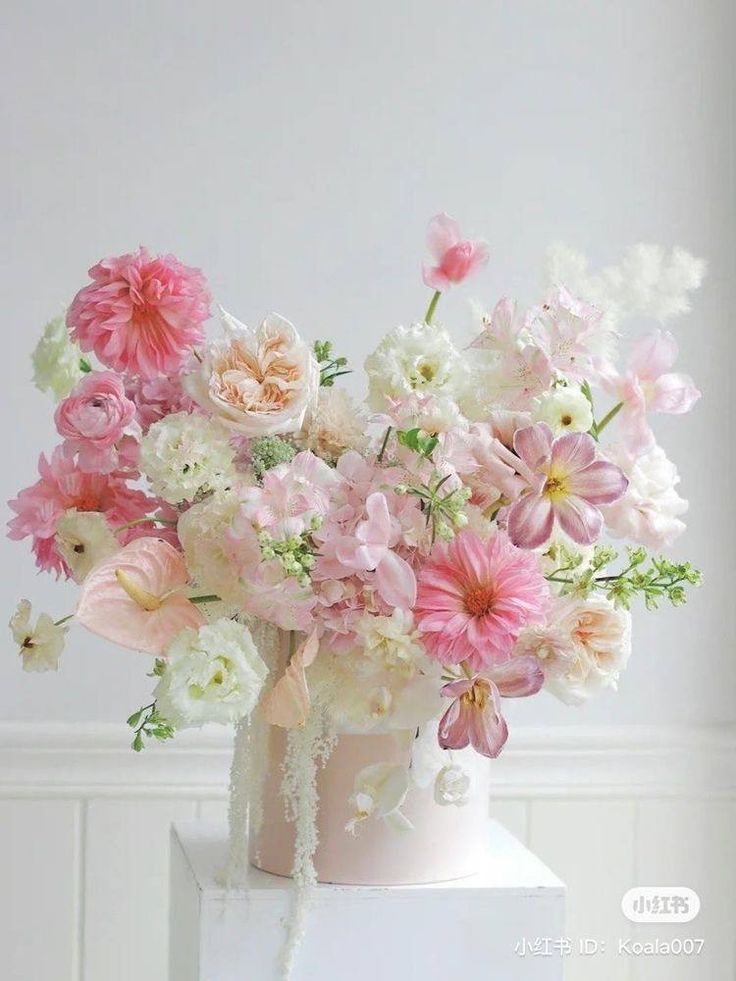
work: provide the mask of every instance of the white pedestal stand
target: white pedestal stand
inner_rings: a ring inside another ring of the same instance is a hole
[[[293,973],[293,981],[437,981],[458,978],[468,981],[562,981],[563,958],[559,956],[530,956],[528,947],[535,939],[564,937],[565,885],[497,822],[489,822],[488,854],[478,856],[479,872],[477,876],[446,883],[406,887],[362,887],[321,885],[307,915],[307,931]],[[170,967],[169,981],[278,981],[277,964],[291,897],[291,881],[252,869],[249,892],[226,892],[218,883],[227,851],[225,827],[188,822],[172,828]],[[526,957],[519,953],[526,938]]]

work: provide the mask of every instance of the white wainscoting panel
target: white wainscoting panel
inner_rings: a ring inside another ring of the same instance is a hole
[[[730,727],[691,729],[636,727],[525,729],[515,731],[503,756],[493,763],[490,811],[569,884],[567,932],[575,951],[565,956],[567,981],[733,981],[736,977],[736,731]],[[231,737],[223,728],[183,733],[171,743],[134,754],[124,727],[103,725],[4,725],[0,725],[0,978],[4,981],[167,981],[169,825],[173,820],[225,818]],[[623,892],[636,885],[683,885],[697,890],[704,904],[695,922],[682,927],[630,926],[619,909]],[[646,941],[656,938],[705,938],[704,951],[697,957],[618,954],[619,940]],[[579,954],[579,943],[586,940],[606,944],[605,953]]]

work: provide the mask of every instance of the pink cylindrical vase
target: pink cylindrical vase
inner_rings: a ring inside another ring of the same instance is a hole
[[[350,802],[356,776],[364,767],[377,763],[408,763],[411,742],[390,734],[340,735],[335,749],[324,767],[318,770],[319,808],[317,826],[319,841],[314,860],[319,882],[359,885],[403,885],[445,881],[472,875],[478,871],[479,857],[487,852],[489,762],[471,751],[452,754],[472,774],[474,787],[467,804],[440,805],[435,801],[433,785],[426,788],[411,785],[401,811],[413,824],[413,830],[397,831],[376,817],[361,822],[355,836],[344,828],[352,816]],[[251,861],[257,868],[283,876],[291,875],[294,851],[294,825],[286,820],[284,801],[280,793],[281,774],[286,738],[284,730],[272,728],[270,739],[270,757],[263,803],[263,822],[259,833],[251,845]]]

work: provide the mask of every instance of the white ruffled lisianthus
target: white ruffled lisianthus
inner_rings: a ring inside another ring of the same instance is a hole
[[[176,728],[197,727],[207,723],[229,724],[237,721],[250,713],[255,706],[269,670],[257,650],[249,629],[236,621],[224,618],[198,629],[188,628],[178,633],[167,650],[165,668],[153,693],[159,713]]]
[[[199,413],[180,412],[168,416],[153,424],[140,442],[140,469],[149,479],[154,492],[169,503],[176,505],[184,501],[193,501],[200,495],[209,491],[221,490],[231,485],[236,478],[233,449],[230,444],[228,431],[217,422]]]
[[[633,460],[623,448],[612,448],[607,451],[607,457],[620,466],[628,478],[629,483],[626,492],[621,499],[614,504],[602,508],[609,533],[615,537],[628,538],[639,544],[658,549],[669,548],[685,529],[686,525],[679,517],[688,510],[688,502],[677,493],[676,487],[680,480],[677,469],[660,446],[655,445],[652,449]]]
[[[66,511],[58,521],[56,527],[56,547],[68,565],[75,582],[81,583],[96,564],[114,554],[120,547],[103,514],[96,512],[81,512],[73,508]]]
[[[546,422],[556,435],[569,431],[580,432],[588,432],[593,424],[593,416],[590,403],[580,389],[574,386],[559,386],[541,395],[535,399],[532,416],[534,422]]]
[[[47,323],[40,339],[32,355],[33,373],[33,382],[40,391],[51,393],[58,401],[69,395],[84,374],[80,365],[82,353],[78,345],[72,341],[67,328],[65,315],[61,314]]]
[[[351,397],[344,389],[333,387],[320,388],[318,398],[314,407],[307,415],[302,430],[296,440],[301,448],[310,450],[324,460],[336,461],[345,450],[365,451],[368,442],[366,431],[366,419],[355,405]]]
[[[64,648],[67,628],[57,623],[46,613],[39,614],[35,627],[31,623],[32,609],[30,601],[24,599],[19,602],[16,611],[9,622],[13,638],[19,648],[24,670],[30,672],[43,672],[51,670],[58,670],[58,663]]]
[[[444,395],[456,399],[464,389],[464,367],[460,356],[445,329],[436,325],[414,324],[408,327],[399,326],[385,336],[374,352],[366,359],[365,366],[369,387],[369,403],[376,411],[384,411],[394,402],[402,402],[417,393],[427,395]]]

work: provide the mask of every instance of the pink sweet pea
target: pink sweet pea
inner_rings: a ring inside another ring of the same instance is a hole
[[[442,688],[442,695],[454,699],[439,723],[438,740],[442,749],[462,749],[470,744],[479,754],[496,759],[508,738],[508,728],[501,711],[500,697],[525,697],[538,693],[544,682],[544,674],[537,659],[532,656],[519,656],[497,665],[487,671],[485,677],[478,676],[449,683]]]
[[[353,536],[344,536],[335,546],[335,559],[346,569],[356,571],[375,571],[376,588],[385,602],[398,608],[409,609],[414,605],[416,598],[416,579],[411,566],[391,549],[399,537],[398,522],[394,522],[390,513],[385,495],[375,491],[368,496],[365,507],[368,517],[357,525]]]
[[[511,505],[508,517],[508,533],[514,544],[525,549],[537,548],[549,540],[556,522],[569,537],[579,544],[591,544],[597,540],[603,527],[603,517],[598,506],[613,503],[621,498],[627,489],[628,481],[620,468],[609,462],[596,459],[595,441],[586,433],[566,433],[555,439],[550,428],[543,422],[516,431],[514,438],[514,449],[520,459],[520,470],[527,475],[530,490]]]
[[[126,452],[121,462],[119,449],[126,450],[130,447],[117,447],[125,434],[132,435],[130,429],[136,414],[136,404],[127,398],[122,378],[114,372],[105,371],[88,373],[79,383],[71,394],[58,405],[55,415],[55,421],[58,433],[65,439],[64,448],[69,455],[77,455],[77,461],[80,471],[87,473],[111,473],[126,461]]]
[[[655,446],[655,439],[646,419],[646,412],[651,411],[675,414],[687,413],[702,395],[688,375],[668,372],[678,356],[678,347],[672,333],[656,329],[633,345],[626,372],[622,375],[609,375],[605,383],[608,391],[623,403],[619,418],[627,449],[632,455],[638,455]]]
[[[423,279],[425,284],[436,291],[446,291],[454,284],[460,283],[488,261],[488,249],[486,243],[482,241],[463,240],[458,223],[444,212],[433,217],[429,224],[427,236],[428,248],[435,261],[434,265],[423,263]]]

